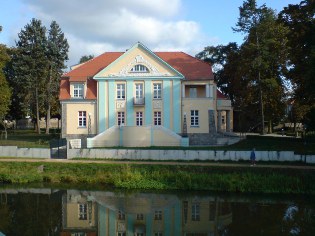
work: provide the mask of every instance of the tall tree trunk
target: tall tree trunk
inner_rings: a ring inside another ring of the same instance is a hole
[[[261,58],[260,58],[259,59],[258,77],[259,95],[260,104],[261,116],[262,129],[261,134],[264,135],[265,133],[264,114],[263,98],[262,89],[261,74],[260,70],[261,64]],[[255,32],[256,34],[256,42],[258,50],[258,56],[260,57],[260,49],[258,33],[257,32],[257,28]]]
[[[46,119],[46,134],[49,134],[50,124],[50,116],[51,106],[49,102],[48,105]]]
[[[50,120],[51,104],[51,89],[50,91],[52,76],[52,66],[50,65],[49,79],[47,85],[47,109],[46,114],[47,112],[46,117],[46,134],[49,134],[50,124]]]
[[[37,125],[37,132],[38,134],[42,133],[40,131],[40,122],[39,107],[39,103],[38,92],[38,88],[36,88],[36,109]]]

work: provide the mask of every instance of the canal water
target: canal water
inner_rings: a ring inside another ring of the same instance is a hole
[[[55,235],[64,236],[142,236],[146,235],[153,236],[175,235],[192,236],[243,236],[262,235],[271,236],[294,235],[315,235],[315,196],[261,195],[234,194],[230,195],[206,192],[122,192],[104,191],[64,190],[47,188],[43,189],[11,188],[0,188],[0,235],[29,236]]]

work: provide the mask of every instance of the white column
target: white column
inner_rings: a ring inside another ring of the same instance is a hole
[[[219,109],[217,112],[218,116],[217,117],[217,125],[218,123],[217,131],[220,132],[221,131],[222,121],[221,112]]]
[[[210,85],[208,84],[206,84],[206,97],[209,98],[210,96]]]
[[[232,111],[228,110],[226,112],[226,130],[227,132],[231,132],[231,117],[230,112]]]
[[[213,94],[214,87],[215,86],[211,85],[209,87],[209,97],[212,98],[214,97]]]
[[[185,84],[182,84],[182,98],[185,98]]]

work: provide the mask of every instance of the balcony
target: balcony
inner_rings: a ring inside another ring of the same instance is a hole
[[[133,102],[134,106],[144,106],[145,104],[145,98],[138,98],[134,97],[134,101]]]

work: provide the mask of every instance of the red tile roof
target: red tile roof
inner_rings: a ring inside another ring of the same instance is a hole
[[[70,82],[74,82],[85,81],[88,77],[92,77],[110,64],[123,54],[122,52],[106,52],[97,57],[94,58],[79,66],[67,73],[62,76],[64,77],[68,77],[70,78]]]
[[[60,100],[70,99],[69,82],[83,82],[87,81],[87,79],[92,77],[120,57],[124,52],[106,52],[97,57],[94,58],[81,65],[79,65],[72,70],[62,76],[60,86]],[[213,80],[213,75],[211,65],[182,52],[155,52],[155,54],[179,72],[183,74],[186,80]],[[88,86],[88,90],[86,95],[86,99],[94,99],[97,97],[96,90],[96,83],[91,87]]]
[[[155,54],[170,65],[179,72],[184,75],[186,80],[209,80],[213,79],[213,75],[211,65],[187,54],[182,52],[155,52]]]

